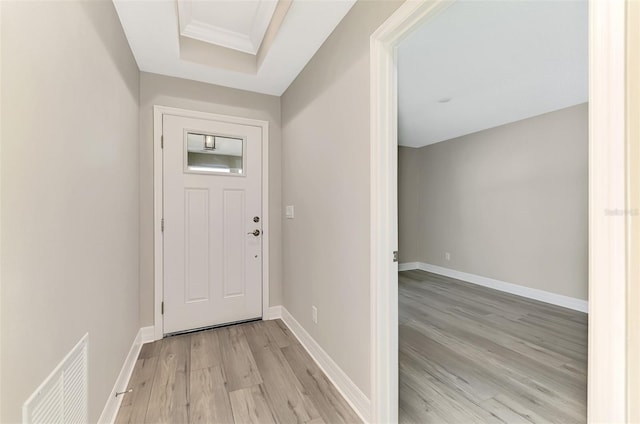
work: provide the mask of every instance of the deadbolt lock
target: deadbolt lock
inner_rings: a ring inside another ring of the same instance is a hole
[[[261,219],[257,216],[256,215],[253,219],[253,222],[258,223],[260,220]]]

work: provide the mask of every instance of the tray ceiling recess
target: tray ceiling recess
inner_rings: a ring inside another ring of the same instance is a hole
[[[133,54],[141,71],[159,74],[278,96],[284,92],[354,4],[356,0],[161,0],[147,1],[113,0],[114,4]]]
[[[180,31],[180,35],[213,44],[251,54],[257,54],[271,20],[275,11],[278,1],[274,0],[242,1],[204,1],[178,0],[178,11]]]

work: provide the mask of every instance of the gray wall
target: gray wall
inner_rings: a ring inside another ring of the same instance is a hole
[[[421,149],[417,149],[406,147],[399,147],[398,152],[398,230],[399,233],[398,246],[399,261],[402,263],[420,261],[420,252],[419,248],[421,236],[419,231],[417,231],[419,218],[421,216],[420,203],[421,194],[420,177],[420,169],[422,165],[421,154]]]
[[[2,423],[21,422],[21,405],[87,331],[89,333],[89,410],[91,422],[98,419],[139,327],[138,304],[138,115],[139,73],[111,1],[3,2],[2,7],[2,109],[1,217],[2,239],[1,311]]]
[[[284,305],[365,394],[370,396],[370,239],[370,209],[369,62],[369,36],[402,3],[398,1],[358,1],[282,97],[283,159],[283,205],[295,205],[295,219],[283,222],[284,282]],[[318,323],[314,324],[311,318],[312,304],[318,307]]]
[[[153,325],[154,284],[153,214],[153,105],[161,105],[185,109],[238,116],[269,121],[269,135],[270,257],[269,269],[270,287],[270,305],[282,305],[282,254],[281,223],[281,160],[280,97],[272,96],[143,72],[140,76],[140,164],[140,320],[142,326]]]
[[[588,105],[583,104],[417,149],[399,147],[399,180],[400,262],[419,261],[576,298],[588,299]],[[451,261],[445,260],[445,252],[451,252]]]

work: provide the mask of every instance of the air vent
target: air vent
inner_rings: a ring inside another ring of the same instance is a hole
[[[23,424],[80,424],[88,422],[87,392],[87,360],[88,332],[69,353],[25,403],[23,407]]]

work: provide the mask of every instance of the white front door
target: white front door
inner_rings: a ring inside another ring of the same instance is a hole
[[[262,127],[168,115],[163,116],[163,168],[164,190],[163,196],[164,226],[163,238],[164,258],[164,334],[262,317],[262,215],[261,211],[262,171]]]

